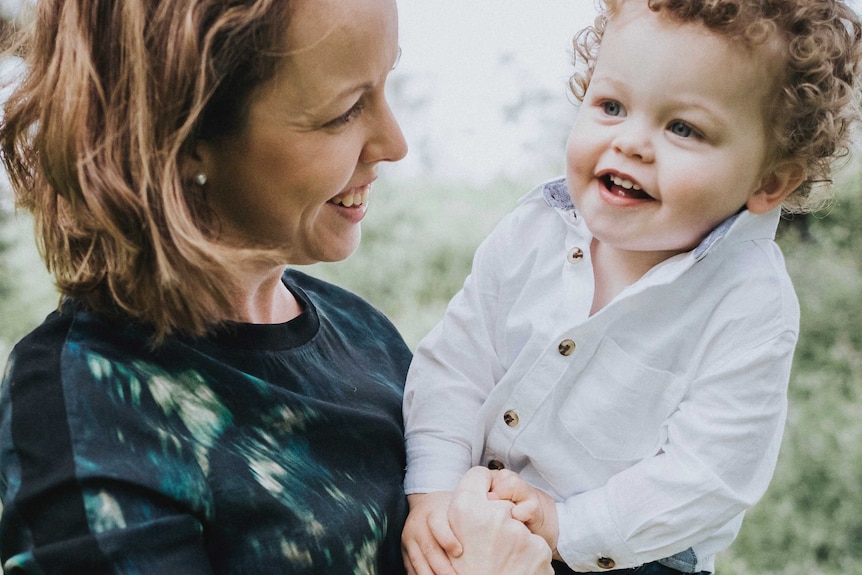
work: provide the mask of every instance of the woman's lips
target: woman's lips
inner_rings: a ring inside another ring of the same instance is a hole
[[[333,206],[338,214],[352,224],[357,224],[361,222],[367,212],[369,198],[371,187],[371,183],[365,185],[349,189],[332,198],[328,203]]]

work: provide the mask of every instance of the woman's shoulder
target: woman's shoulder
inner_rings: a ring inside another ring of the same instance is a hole
[[[42,323],[17,342],[10,356],[10,364],[14,358],[43,357],[52,351],[61,348],[65,341],[73,319],[72,313],[55,310],[46,316]]]
[[[55,420],[52,413],[45,412],[51,408],[50,399],[56,395],[60,380],[60,359],[71,319],[56,311],[48,315],[44,321],[15,345],[7,361],[0,393],[0,404],[2,404],[2,426],[8,425],[7,417],[11,411],[18,413],[29,412],[32,419],[37,413],[45,415],[49,423]]]
[[[73,301],[66,300],[38,326],[15,345],[8,359],[2,385],[3,400],[10,403],[19,413],[37,414],[42,421],[63,419],[68,415],[66,401],[76,401],[79,396],[89,394],[104,379],[118,376],[119,372],[128,371],[127,367],[147,358],[153,352],[148,344],[148,332],[135,324],[87,312]]]
[[[146,336],[142,334],[138,337],[132,336],[133,326],[114,321],[86,312],[74,302],[65,300],[59,309],[49,314],[42,323],[19,341],[13,348],[8,359],[3,380],[3,388],[11,388],[20,393],[27,389],[27,396],[35,398],[38,407],[38,398],[60,393],[67,372],[81,362],[86,363],[86,359],[93,350],[98,350],[111,356],[118,357],[123,355],[122,349],[129,348],[129,339],[136,340],[135,348],[146,349]]]
[[[75,320],[77,310],[72,306],[65,306],[46,315],[42,323],[21,339],[13,348],[8,359],[4,376],[4,383],[9,380],[30,380],[46,385],[58,380],[62,354],[69,341],[69,335]]]
[[[32,454],[30,464],[37,466],[66,465],[71,474],[73,467],[69,462],[74,437],[71,431],[80,414],[75,408],[89,392],[97,378],[92,363],[87,361],[88,343],[75,335],[79,311],[75,306],[64,305],[62,309],[51,313],[42,323],[17,343],[9,357],[0,390],[0,428],[11,432],[2,436],[6,455],[15,451]],[[8,472],[9,458],[4,456],[0,461],[4,473]],[[111,339],[103,324],[101,339],[107,344]],[[32,467],[22,468],[22,473],[36,469]]]

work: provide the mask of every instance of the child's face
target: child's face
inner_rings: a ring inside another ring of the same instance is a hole
[[[597,241],[657,261],[694,248],[715,226],[747,204],[762,183],[767,149],[765,102],[774,81],[766,55],[744,50],[698,24],[681,24],[649,10],[646,1],[626,2],[606,28],[593,76],[567,146],[567,174],[570,193]]]

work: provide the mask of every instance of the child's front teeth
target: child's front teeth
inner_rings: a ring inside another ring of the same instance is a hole
[[[614,184],[624,188],[625,189],[633,189],[637,191],[641,190],[640,186],[626,179],[617,176],[613,176],[611,179]]]

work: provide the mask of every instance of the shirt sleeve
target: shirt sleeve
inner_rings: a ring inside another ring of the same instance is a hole
[[[697,544],[739,516],[763,495],[774,471],[787,411],[786,391],[797,334],[788,331],[733,358],[693,382],[678,409],[667,421],[667,441],[659,453],[616,474],[603,486],[571,497],[557,504],[560,529],[558,551],[574,571],[595,571],[599,558],[612,558],[617,568],[631,567],[672,555]]]
[[[475,254],[472,269],[462,289],[450,301],[443,319],[423,340],[418,347],[409,370],[405,389],[404,410],[407,463],[405,490],[407,494],[454,489],[461,477],[472,465],[471,446],[475,433],[482,433],[476,424],[476,415],[504,371],[495,340],[495,329],[498,312],[501,256],[505,254],[508,235],[506,218],[482,243]]]

